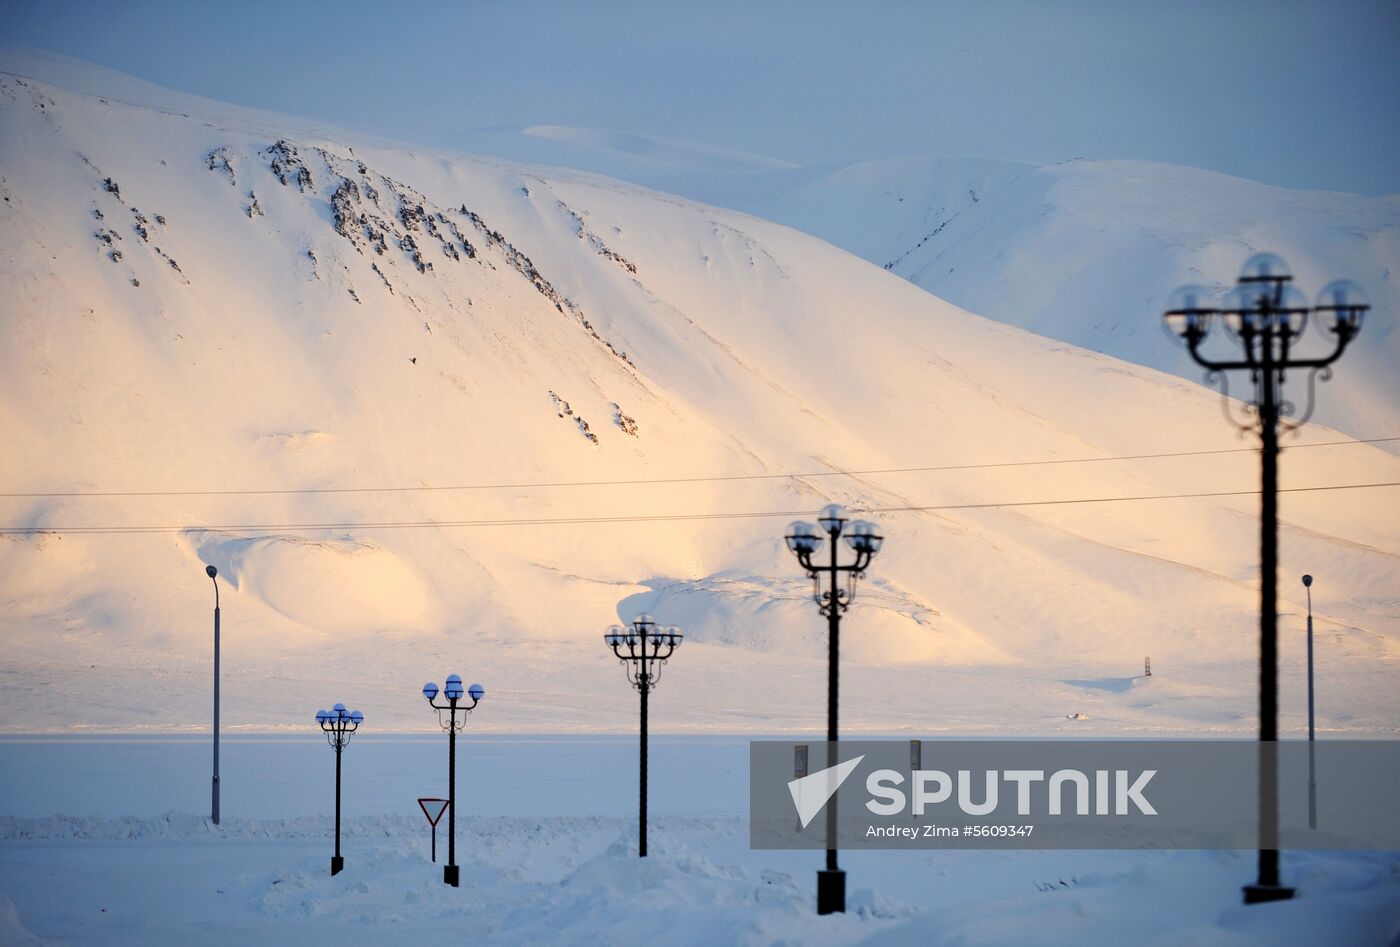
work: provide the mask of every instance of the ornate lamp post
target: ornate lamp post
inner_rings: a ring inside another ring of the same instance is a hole
[[[363,715],[359,710],[348,712],[344,704],[337,703],[330,711],[322,709],[317,712],[315,719],[327,737],[328,743],[335,751],[336,767],[335,814],[335,851],[331,861],[331,874],[336,875],[344,868],[344,862],[340,847],[341,825],[341,754],[351,737],[363,720]]]
[[[821,614],[828,619],[828,704],[827,767],[836,766],[836,744],[838,740],[839,640],[840,619],[854,597],[856,584],[884,542],[880,529],[875,523],[862,520],[850,522],[842,506],[831,504],[824,509],[815,526],[802,520],[792,523],[785,538],[788,547],[796,556],[801,566],[814,581],[814,598]],[[836,842],[836,797],[834,793],[827,805],[827,834],[826,869],[818,872],[817,908],[820,915],[845,911],[845,873],[838,868]],[[856,556],[853,562],[843,565],[838,561],[838,540],[843,538]],[[826,538],[830,538],[830,556],[827,564],[817,564],[813,558]]]
[[[630,629],[617,625],[610,626],[604,636],[605,641],[623,663],[629,680],[640,693],[639,832],[639,857],[647,857],[647,777],[648,767],[647,747],[648,693],[659,682],[660,668],[682,643],[683,635],[677,626],[658,626],[650,614],[641,614],[633,619]]]
[[[1259,253],[1248,260],[1235,288],[1218,302],[1202,287],[1185,286],[1172,293],[1163,320],[1185,343],[1193,359],[1207,370],[1207,380],[1218,383],[1228,399],[1228,371],[1245,371],[1254,388],[1247,422],[1231,421],[1243,430],[1257,431],[1261,441],[1260,762],[1260,840],[1257,883],[1244,887],[1245,904],[1292,898],[1294,889],[1281,885],[1277,844],[1278,807],[1276,754],[1277,728],[1277,465],[1280,429],[1296,430],[1306,422],[1313,408],[1315,378],[1330,379],[1331,367],[1359,332],[1368,304],[1358,286],[1344,279],[1326,285],[1312,307],[1293,283],[1287,264],[1274,253]],[[1330,352],[1320,357],[1302,358],[1292,349],[1305,331],[1310,316],[1317,318],[1330,342]],[[1204,355],[1202,346],[1218,316],[1238,351],[1235,357],[1222,360]],[[1289,370],[1308,372],[1307,403],[1300,417],[1292,421],[1296,407],[1283,398],[1282,386]]]
[[[437,712],[439,724],[449,735],[449,843],[448,861],[444,868],[444,883],[455,887],[459,886],[459,868],[455,862],[455,742],[457,732],[465,727],[466,718],[484,695],[484,688],[479,684],[472,684],[465,694],[460,676],[452,673],[446,680],[441,695],[448,701],[442,705],[435,701],[439,692],[436,683],[425,684],[422,690],[423,695]],[[463,703],[466,698],[470,699],[470,704]]]
[[[213,762],[211,820],[217,826],[220,821],[219,737],[220,703],[220,618],[219,595],[216,566],[208,565],[205,571],[213,583],[215,592],[213,653],[214,668],[213,673]]]

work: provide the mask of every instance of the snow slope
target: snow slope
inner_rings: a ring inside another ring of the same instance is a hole
[[[422,728],[421,681],[457,671],[488,686],[480,726],[508,731],[630,728],[635,708],[598,636],[606,624],[644,609],[687,627],[688,642],[668,670],[654,725],[664,729],[790,730],[818,726],[825,675],[821,625],[779,537],[788,518],[832,500],[880,508],[1252,490],[1258,461],[1250,452],[1109,462],[1120,455],[1247,447],[1222,422],[1218,398],[1196,385],[972,315],[844,251],[778,224],[595,176],[393,145],[214,103],[145,106],[0,75],[0,433],[4,527],[164,527],[158,532],[0,534],[0,726],[7,730],[193,728],[207,719],[209,563],[223,581],[225,724],[253,729],[300,726],[326,701],[357,703],[383,728]],[[1007,732],[1247,731],[1252,725],[1257,570],[1254,498],[1243,496],[1120,503],[896,512],[885,517],[890,538],[852,612],[843,644],[847,728]],[[1313,571],[1328,697],[1319,711],[1326,728],[1393,731],[1400,520],[1385,489],[1285,494],[1284,576]],[[1293,449],[1284,456],[1284,487],[1400,481],[1400,460],[1373,445]],[[1285,675],[1298,680],[1301,588],[1283,583]],[[831,476],[830,472],[1050,460],[1100,459],[1098,463]],[[1299,690],[1286,685],[1284,728],[1300,725]],[[1304,442],[1345,439],[1314,424]],[[1149,654],[1157,674],[1134,679]]]
[[[720,164],[703,150],[672,141],[644,148],[642,137],[571,129],[524,128],[480,131],[464,137],[463,146],[473,151],[594,171],[747,212],[801,229],[869,260],[966,309],[1064,341],[1198,381],[1202,372],[1182,351],[1162,344],[1158,317],[1169,292],[1187,282],[1228,288],[1250,254],[1266,249],[1283,254],[1307,295],[1342,275],[1360,281],[1375,305],[1364,345],[1349,352],[1317,408],[1316,418],[1362,437],[1400,429],[1400,392],[1394,367],[1400,360],[1400,284],[1400,195],[1376,198],[1342,193],[1294,191],[1194,168],[1145,161],[1080,159],[1044,167],[1005,161],[918,155],[882,158],[838,166],[792,166],[753,156]]]
[[[1162,345],[1158,318],[1166,296],[1181,283],[1232,286],[1244,259],[1264,248],[1285,255],[1307,295],[1342,275],[1360,281],[1375,305],[1362,345],[1349,352],[1317,406],[1316,419],[1363,438],[1400,431],[1400,388],[1393,365],[1400,363],[1400,333],[1394,328],[1400,308],[1400,198],[1289,190],[1189,167],[1143,161],[1079,159],[1047,166],[981,158],[928,155],[881,156],[850,164],[804,166],[775,158],[630,132],[527,123],[465,131],[458,136],[458,150],[520,162],[588,171],[745,212],[803,230],[903,276],[945,300],[990,318],[1199,382],[1203,373],[1180,349]],[[0,68],[69,89],[180,111],[207,110],[204,100],[54,53],[0,45]],[[256,121],[257,112],[220,105],[220,114]],[[297,126],[342,138],[344,134],[300,119]]]

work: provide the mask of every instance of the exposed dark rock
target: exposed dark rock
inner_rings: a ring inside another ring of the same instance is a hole
[[[300,191],[305,192],[313,186],[311,174],[298,154],[297,149],[284,139],[280,139],[263,152],[270,158],[270,165],[273,172],[284,186],[294,181]]]
[[[551,390],[548,394],[555,409],[558,417],[572,419],[582,435],[592,443],[597,444],[598,440],[596,434],[592,433],[587,422],[579,416],[575,415],[569,403],[563,399]]]
[[[355,182],[347,178],[342,178],[341,182],[332,196],[331,201],[335,230],[342,236],[353,240],[352,229],[358,222],[353,205],[359,202],[359,189]]]
[[[230,152],[226,146],[222,146],[210,152],[206,159],[208,168],[212,171],[221,172],[227,176],[231,185],[236,186],[236,175],[230,159]]]
[[[399,241],[400,248],[409,254],[412,261],[420,273],[425,273],[432,269],[432,264],[423,260],[421,252],[412,236],[406,233]]]
[[[407,230],[416,230],[426,221],[426,214],[422,204],[412,205],[403,202],[400,207],[399,216]]]
[[[561,200],[556,201],[557,207],[571,219],[577,236],[588,243],[596,253],[617,264],[632,274],[637,274],[637,268],[634,264],[612,249],[595,233],[588,227],[584,218]]]
[[[384,284],[389,290],[392,295],[394,291],[393,287],[385,274],[379,267],[377,263],[372,263],[372,269],[380,277]]]
[[[617,403],[613,403],[612,406],[614,413],[613,419],[615,424],[625,433],[632,436],[638,436],[638,428],[635,419],[623,413],[620,407]]]

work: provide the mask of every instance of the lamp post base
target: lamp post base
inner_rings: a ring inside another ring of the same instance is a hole
[[[818,874],[817,897],[817,912],[820,916],[835,913],[845,913],[845,870],[820,870]]]
[[[445,865],[443,868],[443,880],[445,884],[455,887],[459,887],[459,866],[455,865]]]
[[[333,856],[331,860],[331,875],[333,876],[341,872],[344,866],[344,858],[341,856]]]
[[[1292,899],[1295,893],[1295,888],[1280,885],[1252,884],[1243,887],[1244,899],[1244,904],[1253,904]]]

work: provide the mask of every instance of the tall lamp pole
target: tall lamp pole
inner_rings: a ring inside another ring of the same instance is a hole
[[[335,850],[331,862],[331,875],[337,875],[344,868],[344,860],[341,854],[341,763],[342,751],[363,720],[363,715],[359,710],[348,712],[344,704],[336,703],[331,711],[319,710],[315,719],[327,737],[328,744],[335,750],[336,768],[335,811]]]
[[[1293,283],[1287,264],[1274,253],[1260,253],[1248,259],[1235,287],[1220,301],[1214,300],[1210,291],[1193,285],[1175,290],[1163,315],[1168,328],[1183,339],[1192,358],[1207,371],[1207,380],[1219,383],[1229,412],[1227,372],[1245,371],[1254,388],[1248,408],[1253,417],[1236,426],[1257,432],[1261,442],[1261,541],[1259,823],[1258,882],[1244,887],[1244,903],[1249,904],[1292,898],[1294,890],[1281,884],[1279,852],[1277,848],[1278,810],[1276,750],[1277,732],[1277,464],[1280,428],[1297,431],[1312,413],[1315,378],[1330,379],[1330,367],[1357,335],[1369,306],[1358,286],[1344,279],[1325,286],[1312,307]],[[1316,317],[1330,338],[1330,352],[1320,357],[1301,358],[1291,349],[1303,334],[1310,316]],[[1307,403],[1301,417],[1290,421],[1294,406],[1283,398],[1283,384],[1288,370],[1308,371]],[[1217,316],[1239,352],[1237,357],[1222,360],[1204,355],[1202,346]]]
[[[840,619],[854,597],[857,582],[883,544],[883,537],[876,523],[862,520],[850,522],[842,506],[831,504],[824,509],[816,525],[801,521],[792,523],[785,538],[787,545],[814,583],[814,597],[820,613],[828,619],[828,709],[827,767],[837,765]],[[845,913],[845,874],[837,865],[837,801],[834,792],[826,807],[826,869],[818,872],[817,909],[819,914]],[[843,565],[838,562],[838,541],[842,536],[855,555],[854,561]],[[826,538],[831,539],[829,564],[818,564],[812,559]]]
[[[630,628],[617,625],[610,626],[604,636],[605,641],[624,665],[629,680],[640,693],[639,815],[639,857],[647,857],[648,698],[649,692],[659,682],[660,668],[682,643],[684,635],[677,626],[658,626],[650,614],[641,614],[634,618]]]
[[[1315,749],[1314,676],[1314,647],[1313,620],[1310,588],[1314,579],[1309,573],[1302,576],[1302,583],[1307,591],[1307,656],[1309,767],[1309,826],[1312,830],[1317,828]]]
[[[212,791],[211,821],[217,826],[220,821],[219,732],[220,714],[220,617],[219,594],[217,579],[217,567],[208,564],[205,571],[213,582],[215,593],[213,652],[213,754]]]
[[[444,705],[435,702],[439,692],[436,683],[425,684],[422,690],[423,695],[437,712],[439,724],[449,734],[449,818],[448,861],[444,868],[444,883],[455,887],[459,886],[459,867],[455,861],[455,745],[457,732],[465,727],[466,718],[484,696],[484,688],[479,684],[473,684],[464,692],[460,675],[452,674],[446,680],[441,694],[447,701]],[[470,698],[471,704],[463,703],[466,698]]]

